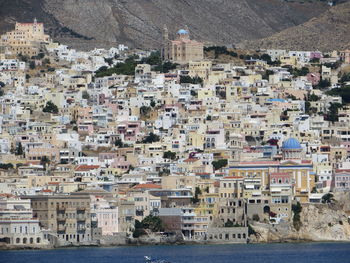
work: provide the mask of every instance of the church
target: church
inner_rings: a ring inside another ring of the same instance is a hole
[[[190,39],[190,33],[187,27],[178,31],[174,40],[169,40],[169,33],[167,28],[165,25],[163,32],[162,55],[163,60],[170,61],[174,63],[183,64],[189,63],[191,61],[198,61],[203,60],[204,55],[203,48],[203,43]]]

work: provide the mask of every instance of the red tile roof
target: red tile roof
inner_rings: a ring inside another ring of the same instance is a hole
[[[161,189],[161,186],[160,185],[152,184],[139,184],[135,186],[134,189]]]
[[[188,162],[186,163],[198,161],[200,159],[194,158],[187,158],[189,159],[185,159],[184,162]]]
[[[281,172],[274,172],[276,173],[271,173],[272,176],[290,176],[290,173],[286,173],[285,171],[285,173]]]
[[[97,169],[101,166],[98,165],[80,165],[74,170],[77,171],[87,171]]]
[[[238,164],[243,165],[276,165],[280,164],[279,162],[275,161],[244,161],[246,162],[241,162]]]
[[[243,177],[241,176],[228,176],[226,177],[222,178],[224,179],[243,179]]]

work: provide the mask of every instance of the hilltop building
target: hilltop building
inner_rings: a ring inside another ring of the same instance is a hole
[[[47,43],[51,42],[50,36],[44,33],[44,23],[38,23],[36,19],[34,19],[33,23],[22,23],[16,22],[15,26],[15,30],[6,33],[0,36],[0,46],[6,46],[6,51],[16,55],[20,54],[30,56],[30,57],[38,55],[42,43]]]
[[[168,30],[165,25],[163,33],[163,39],[162,56],[163,60],[168,60],[174,62],[174,63],[185,64],[191,61],[199,61],[203,60],[204,55],[203,50],[203,43],[190,39],[190,33],[188,28],[179,30],[175,39],[170,41]]]

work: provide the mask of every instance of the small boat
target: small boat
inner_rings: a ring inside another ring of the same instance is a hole
[[[153,259],[149,256],[144,256],[144,258],[146,261],[146,263],[170,263],[169,261],[163,260]]]

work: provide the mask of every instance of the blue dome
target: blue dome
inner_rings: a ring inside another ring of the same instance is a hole
[[[181,29],[176,33],[183,35],[184,34],[188,34],[188,31],[184,30],[185,29]]]
[[[285,141],[284,141],[282,145],[282,149],[286,150],[291,149],[291,150],[296,149],[302,149],[301,145],[300,145],[299,141],[294,138],[290,138]]]

